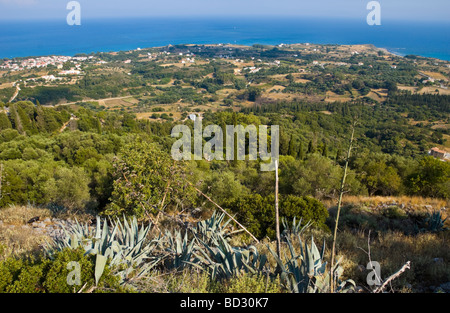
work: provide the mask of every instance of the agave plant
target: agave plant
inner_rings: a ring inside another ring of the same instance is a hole
[[[80,245],[85,250],[85,254],[91,254],[96,255],[95,274],[96,284],[99,280],[109,259],[111,266],[116,269],[116,273],[121,279],[122,283],[126,283],[130,275],[135,269],[137,272],[135,278],[143,275],[160,261],[159,257],[154,257],[152,252],[158,244],[160,238],[154,239],[150,241],[147,240],[147,235],[152,225],[138,227],[138,223],[135,217],[129,222],[124,218],[123,225],[118,218],[115,222],[110,220],[111,227],[105,218],[103,221],[97,216],[96,229],[86,224],[82,225],[76,221],[76,224],[71,225],[67,228],[63,227],[66,236],[61,239],[56,239],[46,245],[46,251],[51,258],[55,251],[60,251],[66,248],[77,249]]]
[[[191,229],[191,230],[196,237],[206,243],[211,244],[218,239],[217,235],[219,235],[228,240],[233,234],[241,232],[242,230],[229,231],[227,227],[230,223],[231,219],[224,221],[225,213],[218,214],[215,210],[212,215],[209,219],[198,222],[195,227]]]
[[[445,225],[445,220],[446,222],[447,218],[443,219],[442,212],[440,211],[435,210],[431,213],[428,213],[426,218],[425,220],[426,230],[432,232],[438,232],[448,229]]]
[[[182,269],[186,266],[191,262],[196,248],[196,242],[195,237],[189,241],[187,231],[183,237],[181,231],[176,230],[174,235],[169,231],[167,231],[163,241],[162,241],[164,246],[163,249],[165,252],[165,259],[166,257],[165,267],[169,269]]]
[[[290,257],[285,256],[286,263],[268,246],[269,250],[274,257],[279,267],[281,280],[286,288],[293,293],[306,293],[329,292],[330,280],[329,271],[327,271],[327,262],[323,260],[325,248],[324,242],[320,251],[314,242],[313,237],[311,239],[311,245],[303,244],[300,236],[297,236],[300,247],[300,254],[297,253],[291,240],[287,236],[286,241],[289,249]],[[355,287],[355,283],[351,280],[343,282],[337,279],[337,286],[336,290],[340,292],[345,292],[351,290],[344,287],[349,283]],[[342,273],[342,269],[337,262],[332,271],[336,278],[339,278]]]
[[[204,242],[199,240],[204,249],[199,249],[195,254],[199,262],[191,263],[191,264],[209,272],[211,276],[211,279],[236,277],[244,273],[250,273],[254,274],[262,272],[267,260],[266,256],[263,254],[259,254],[256,247],[252,246],[245,248],[232,247],[226,239],[221,234],[217,234],[213,240],[213,245],[211,246]]]
[[[308,228],[312,225],[312,221],[308,221],[305,225],[302,226],[302,218],[297,222],[295,217],[294,217],[292,222],[290,225],[289,223],[285,217],[282,217],[283,232],[281,234],[282,238],[285,239],[289,237],[287,236],[299,236]]]

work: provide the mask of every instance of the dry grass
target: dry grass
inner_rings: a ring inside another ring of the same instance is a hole
[[[436,90],[438,90],[439,94],[442,95],[450,95],[450,89],[446,89],[434,86],[428,86],[422,88],[419,93],[422,94],[436,94]]]
[[[432,286],[437,286],[450,281],[450,255],[449,230],[433,233],[425,231],[417,232],[411,232],[411,228],[414,223],[414,217],[440,209],[445,219],[448,215],[449,200],[402,196],[398,197],[376,197],[346,196],[343,200],[343,207],[337,241],[337,248],[338,254],[344,257],[343,264],[345,277],[354,279],[358,284],[367,287],[366,278],[369,271],[365,268],[369,261],[368,248],[370,244],[370,256],[372,260],[380,263],[382,278],[386,278],[401,268],[407,261],[411,261],[411,269],[402,274],[392,285],[395,291],[433,292]],[[407,214],[398,218],[385,216],[387,207],[402,207],[398,214]],[[329,201],[325,204],[330,208],[336,208],[336,201]],[[369,233],[371,237],[368,241]],[[331,243],[327,237],[327,242]]]
[[[413,93],[417,92],[419,94],[437,94],[436,91],[437,90],[438,90],[440,95],[450,95],[450,89],[446,89],[435,86],[428,86],[424,87],[419,90],[418,89],[417,87],[405,86],[399,86],[398,88],[401,90],[407,90]]]
[[[13,225],[0,225],[0,261],[4,260],[10,256],[26,257],[39,255],[42,250],[42,245],[50,238],[43,234],[35,232],[31,227],[27,227],[24,225],[19,226]]]
[[[448,80],[448,78],[441,73],[437,72],[422,71],[420,71],[424,74],[437,80]]]
[[[41,246],[48,238],[45,234],[38,233],[31,228],[27,226],[27,222],[32,218],[38,216],[42,219],[49,217],[52,215],[50,210],[28,206],[11,206],[0,209],[0,221],[3,221],[0,225],[0,260],[3,260],[12,255],[17,256],[23,256],[38,255],[41,250]]]
[[[413,236],[409,236],[397,231],[390,231],[374,235],[372,232],[370,242],[368,238],[369,232],[343,230],[338,233],[337,244],[337,259],[341,259],[341,265],[343,269],[343,280],[350,279],[354,280],[358,286],[367,292],[371,290],[366,281],[367,275],[371,272],[365,268],[369,262],[368,245],[370,245],[370,260],[379,262],[381,267],[381,278],[385,279],[399,270],[407,261],[411,261],[411,269],[404,273],[387,287],[385,291],[400,292],[428,292],[433,291],[432,286],[437,286],[450,281],[450,256],[449,231],[437,233],[423,233]],[[324,259],[329,262],[331,253],[332,235],[315,230],[307,230],[302,237],[309,246],[312,236],[316,245],[321,246],[324,239],[326,244]],[[273,270],[276,266],[275,260],[269,251],[267,245],[275,252],[276,250],[274,241],[265,240],[257,244],[258,252],[267,254],[269,263]],[[290,254],[286,244],[282,243],[281,251],[283,259]],[[294,239],[294,247],[298,253],[300,249],[298,243]]]
[[[343,264],[345,276],[353,279],[361,285],[366,285],[365,281],[368,273],[366,266],[369,261],[368,248],[370,244],[370,254],[371,260],[379,262],[381,267],[381,275],[384,280],[392,274],[399,270],[407,261],[411,261],[411,269],[405,272],[393,285],[396,290],[400,290],[405,287],[411,288],[416,291],[426,291],[431,286],[435,286],[450,281],[450,264],[448,261],[450,257],[449,232],[435,233],[421,233],[415,236],[407,236],[402,233],[393,231],[382,233],[368,241],[368,233],[359,232],[355,233],[347,230],[339,233],[337,246],[340,255],[344,255],[344,260]]]
[[[266,90],[268,91],[265,92],[269,93],[274,90],[276,90],[281,91],[285,89],[286,87],[279,85],[275,85],[270,88]]]
[[[351,97],[350,96],[346,91],[345,95],[339,95],[331,91],[327,91],[325,101],[328,102],[333,102],[340,101],[342,102],[347,101],[351,101]]]
[[[92,212],[82,211],[75,209],[70,210],[66,209],[57,211],[53,211],[48,208],[42,208],[30,206],[14,206],[12,205],[4,208],[0,208],[0,221],[7,225],[11,225],[18,226],[25,225],[31,218],[35,217],[39,217],[41,221],[47,218],[70,219],[74,220],[76,219],[81,222],[90,221],[94,216]]]
[[[372,91],[366,96],[376,101],[381,102],[385,100],[385,98],[380,97],[379,94],[376,93]]]
[[[445,199],[427,198],[415,196],[374,196],[370,197],[366,196],[344,196],[342,202],[344,205],[351,204],[378,205],[384,203],[393,203],[393,202],[406,205],[425,206],[430,206],[437,209],[450,206],[450,199]],[[336,201],[324,200],[324,204],[329,207],[336,205]]]
[[[13,225],[17,226],[24,225],[32,218],[38,216],[39,216],[41,220],[52,216],[52,212],[48,209],[44,208],[38,208],[30,206],[10,206],[0,209],[0,220],[4,223],[9,225]]]
[[[443,137],[444,143],[445,143],[443,147],[448,148],[450,148],[450,135],[444,134],[443,133]]]
[[[74,220],[76,219],[81,222],[86,222],[92,219],[93,215],[86,212],[73,211],[69,210],[64,210],[57,212],[53,212],[47,208],[41,208],[29,206],[9,206],[0,209],[0,261],[11,255],[23,257],[32,256],[36,256],[42,252],[42,245],[50,238],[41,232],[34,229],[27,223],[32,217],[38,217],[41,222],[47,218],[71,219]]]
[[[99,105],[101,101],[102,102],[104,102],[100,105],[103,105],[109,108],[118,106],[123,107],[129,107],[135,105],[138,101],[135,99],[131,97],[129,98],[125,98],[107,99],[99,100]]]
[[[0,84],[0,89],[8,88],[12,88],[13,87],[13,83],[2,83],[4,84]]]

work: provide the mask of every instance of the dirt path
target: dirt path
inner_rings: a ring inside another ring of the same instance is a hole
[[[73,102],[67,103],[62,103],[54,105],[41,105],[44,107],[52,107],[52,108],[64,105],[70,105],[75,104],[79,102],[93,101],[99,103],[99,105],[104,105],[105,101],[114,100],[124,99],[128,98],[132,98],[134,96],[121,96],[123,97],[118,97],[99,99],[88,99],[80,101]]]
[[[16,81],[16,83],[14,83],[16,87],[16,91],[13,96],[9,101],[10,102],[12,102],[18,95],[20,90],[21,90],[19,85]]]

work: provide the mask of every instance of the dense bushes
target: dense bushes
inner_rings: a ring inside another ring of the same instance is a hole
[[[84,255],[84,250],[81,248],[78,249],[66,249],[60,252],[55,253],[52,259],[46,258],[39,260],[33,260],[17,259],[12,256],[0,263],[0,292],[15,293],[68,293],[77,292],[84,286],[85,291],[93,288],[93,292],[117,291],[125,291],[119,285],[119,278],[112,275],[108,264],[97,286],[94,279],[95,264],[94,255]],[[68,278],[71,274],[72,268],[68,266],[70,262],[78,262],[80,271],[80,284],[72,286],[68,284]]]
[[[97,112],[84,108],[74,110],[68,107],[48,108],[29,102],[7,104],[10,114],[0,113],[0,161],[3,165],[0,205],[33,203],[40,205],[55,204],[66,207],[107,209],[109,214],[143,214],[145,206],[150,213],[162,204],[166,206],[191,208],[210,205],[183,188],[187,178],[220,205],[236,204],[240,197],[243,204],[250,194],[259,194],[263,199],[274,194],[274,176],[272,172],[259,172],[258,162],[240,161],[227,162],[187,161],[188,168],[172,160],[168,152],[174,139],[169,136],[174,122],[155,122],[136,120],[134,114],[103,111]],[[408,124],[402,116],[391,108],[398,108],[394,104],[369,106],[360,101],[349,103],[316,104],[296,102],[257,105],[246,110],[247,114],[228,111],[204,113],[203,123],[221,125],[280,125],[280,165],[279,180],[280,194],[286,196],[313,197],[320,200],[335,199],[343,172],[342,168],[350,117],[358,113],[360,120],[356,130],[357,145],[350,163],[345,192],[352,195],[415,195],[435,197],[448,197],[448,164],[429,158],[422,159],[428,148],[443,137],[422,127]],[[195,89],[175,86],[159,89],[160,94],[183,93],[183,97],[196,96]],[[256,230],[265,228],[267,217],[257,213],[253,213],[247,217],[248,225],[257,220]],[[424,97],[433,107],[440,108],[448,103],[447,98]],[[217,77],[223,84],[229,82],[225,70],[217,71]],[[75,115],[67,129],[60,133],[61,126]],[[322,114],[326,109],[333,114]],[[416,106],[419,98],[410,105]],[[399,96],[392,93],[392,100]],[[192,121],[186,121],[187,125],[192,126]],[[125,144],[138,141],[123,148]]]
[[[448,198],[450,197],[450,163],[441,161],[432,157],[424,157],[419,163],[416,169],[412,174],[408,176],[407,186],[412,194],[420,194],[427,197]]]
[[[113,189],[111,197],[112,202],[106,210],[106,214],[120,216],[124,214],[129,215],[135,215],[141,218],[146,213],[152,212],[156,209],[161,209],[161,205],[167,205],[176,199],[189,202],[193,192],[189,192],[190,188],[186,186],[186,182],[184,178],[186,174],[182,163],[173,161],[167,153],[160,148],[157,144],[145,142],[140,138],[136,136],[135,141],[123,147],[119,157],[114,160]]]
[[[263,197],[258,194],[251,194],[236,199],[226,205],[236,216],[238,220],[247,225],[249,231],[258,238],[262,238],[266,236],[270,238],[275,238],[275,201],[273,195]],[[279,202],[280,215],[291,221],[294,217],[298,220],[301,219],[305,225],[309,220],[318,228],[326,229],[325,222],[328,216],[328,211],[321,202],[313,198],[305,196],[299,197],[292,195],[280,197]]]
[[[101,136],[96,134],[76,132],[63,133],[55,137],[48,137],[43,135],[25,136],[19,135],[16,130],[8,129],[0,132],[0,161],[3,165],[3,174],[2,197],[0,201],[0,206],[13,203],[18,204],[34,203],[40,205],[55,203],[61,206],[82,208],[89,204],[104,206],[111,194],[112,176],[112,157],[121,145],[121,141],[119,137],[112,135]]]

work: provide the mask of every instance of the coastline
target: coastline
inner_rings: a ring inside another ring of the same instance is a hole
[[[156,49],[160,49],[176,45],[192,45],[217,46],[221,45],[233,47],[247,47],[249,48],[258,43],[250,44],[224,43],[204,43],[200,44],[194,43],[187,43],[181,44],[177,43],[177,44],[160,45],[156,46],[140,47],[136,47],[132,49],[124,49],[111,51],[98,51],[94,53],[115,53],[132,51],[141,50]],[[316,43],[312,42],[308,44],[321,46],[332,45],[336,45],[344,47],[361,46],[365,46],[377,50],[382,51],[387,54],[391,54],[398,57],[405,57],[408,53],[400,53],[391,49],[382,47],[375,46],[375,45],[370,43],[354,44]],[[0,60],[10,59],[13,60],[19,60],[31,58],[36,58],[56,56],[64,56],[73,57],[80,54],[84,54],[89,55],[95,52],[88,53],[84,52],[77,52],[70,54],[53,54],[33,55],[10,57],[1,57],[0,55]],[[450,62],[450,60],[442,59],[435,57],[416,55],[423,58],[434,59],[445,62]],[[280,44],[264,44],[265,46],[272,47],[276,47]],[[288,45],[303,45],[306,43],[291,43]]]

